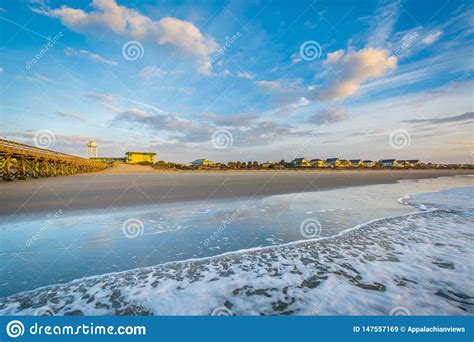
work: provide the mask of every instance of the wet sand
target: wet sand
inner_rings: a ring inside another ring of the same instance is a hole
[[[123,207],[145,205],[159,205],[160,203],[185,202],[200,200],[231,199],[289,193],[315,191],[341,187],[391,183],[405,179],[421,179],[448,176],[474,174],[473,170],[348,170],[268,171],[208,171],[186,172],[161,172],[145,166],[134,166],[130,168],[119,166],[101,172],[53,178],[33,179],[22,181],[0,182],[0,194],[2,201],[0,208],[0,215],[8,220],[7,216],[22,213],[53,213],[59,210],[65,211],[86,209],[113,210]]]

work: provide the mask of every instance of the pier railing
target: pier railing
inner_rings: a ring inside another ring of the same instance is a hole
[[[66,175],[98,171],[106,168],[106,164],[100,161],[92,160],[76,156],[28,145],[3,139],[0,139],[0,167],[1,177],[5,180],[12,180],[14,177],[20,179]]]

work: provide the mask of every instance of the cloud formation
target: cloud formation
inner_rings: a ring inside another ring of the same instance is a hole
[[[79,55],[84,56],[92,60],[102,63],[115,66],[116,64],[117,66],[117,62],[110,60],[107,59],[99,55],[86,50],[81,50],[77,51],[74,49],[69,47],[64,50],[64,53],[68,56],[75,56]]]
[[[115,97],[113,95],[105,93],[96,93],[92,92],[84,95],[86,97],[92,100],[104,103],[108,103],[109,104],[113,103],[117,101]]]
[[[255,79],[255,75],[247,72],[238,72],[237,75],[237,77],[241,78],[250,79],[248,80],[253,80]]]
[[[55,114],[61,117],[67,118],[71,118],[79,121],[83,123],[86,123],[86,119],[80,115],[75,113],[64,111],[57,111]]]
[[[108,125],[115,127],[124,127],[142,132],[146,129],[157,132],[164,133],[168,138],[161,143],[176,144],[210,144],[211,138],[216,129],[224,127],[228,128],[233,136],[235,146],[262,146],[286,137],[297,137],[306,136],[311,133],[307,131],[295,131],[291,125],[277,123],[269,119],[259,119],[256,115],[238,114],[222,116],[211,113],[201,113],[201,116],[208,120],[189,120],[182,118],[177,113],[166,112],[146,111],[136,108],[126,110],[117,112],[114,119]]]
[[[368,47],[358,51],[350,51],[344,56],[339,56],[340,52],[336,51],[338,55],[328,54],[328,58],[325,62],[335,63],[339,72],[338,77],[334,78],[328,85],[319,89],[318,98],[322,99],[337,100],[341,100],[356,93],[365,81],[382,76],[388,71],[396,68],[397,62],[397,58],[393,56],[389,56],[386,50],[382,49]],[[340,61],[338,63],[334,62],[335,58]]]
[[[157,67],[153,66],[145,66],[139,73],[140,77],[141,77],[146,80],[149,80],[154,78],[158,78],[162,77],[165,73],[163,70]]]
[[[465,112],[467,113],[457,115],[437,118],[423,119],[419,119],[405,120],[402,122],[413,123],[417,123],[438,124],[455,123],[467,121],[471,121],[471,125],[473,123],[472,120],[474,120],[474,112]]]
[[[327,108],[311,116],[307,120],[307,122],[313,124],[317,124],[317,125],[333,123],[349,120],[347,113],[343,108]]]
[[[54,9],[35,9],[36,12],[60,19],[63,25],[78,33],[97,33],[109,30],[119,35],[134,39],[152,41],[160,45],[173,45],[186,55],[196,57],[199,72],[206,74],[211,72],[211,61],[210,56],[218,47],[217,43],[210,37],[205,36],[193,23],[172,17],[165,17],[158,21],[153,20],[134,9],[119,5],[113,0],[94,0],[91,5],[94,9],[89,12],[65,6]]]
[[[344,54],[344,49],[341,49],[328,54],[326,59],[323,63],[324,66],[326,66],[334,64],[340,60]]]
[[[401,7],[400,0],[385,0],[381,1],[375,12],[373,16],[368,17],[367,20],[370,25],[369,33],[370,35],[369,39],[368,46],[376,47],[380,47],[385,46],[391,35],[392,35],[393,29],[398,19],[399,15],[399,11]]]
[[[439,30],[437,30],[433,32],[428,34],[427,36],[422,39],[422,42],[426,45],[430,45],[436,41],[442,36],[443,32]]]

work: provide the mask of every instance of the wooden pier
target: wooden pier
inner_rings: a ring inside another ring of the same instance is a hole
[[[22,179],[44,177],[62,176],[103,170],[107,167],[105,163],[62,153],[2,139],[0,139],[0,167],[1,177],[8,182],[15,178]]]

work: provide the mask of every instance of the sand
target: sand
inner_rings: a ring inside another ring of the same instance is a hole
[[[286,170],[272,171],[227,171],[161,172],[146,166],[133,166],[121,165],[101,172],[53,178],[30,179],[22,181],[0,182],[0,194],[2,201],[0,208],[0,215],[7,219],[9,215],[29,213],[54,213],[59,210],[66,211],[88,209],[116,210],[123,207],[146,205],[159,205],[160,203],[185,202],[201,200],[230,199],[320,190],[341,187],[388,183],[392,183],[403,179],[418,179],[467,174],[473,174],[473,170],[326,170],[290,171]]]

